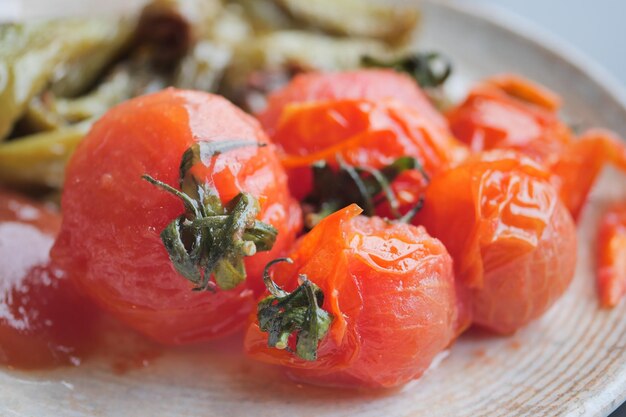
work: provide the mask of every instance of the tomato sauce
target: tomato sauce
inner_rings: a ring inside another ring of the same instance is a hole
[[[0,191],[0,363],[13,368],[28,369],[45,368],[63,364],[78,365],[91,348],[92,323],[96,317],[95,309],[76,292],[72,283],[64,277],[63,273],[49,263],[49,252],[60,226],[60,216],[40,205],[8,192]]]

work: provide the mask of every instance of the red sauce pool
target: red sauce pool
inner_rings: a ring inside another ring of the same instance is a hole
[[[60,226],[60,216],[40,205],[17,195],[0,190],[0,363],[14,368],[27,369],[45,368],[65,364],[77,365],[93,346],[93,323],[97,316],[96,310],[75,289],[72,283],[58,270],[49,264],[49,252]]]

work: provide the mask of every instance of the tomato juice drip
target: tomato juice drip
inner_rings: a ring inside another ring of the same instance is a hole
[[[64,364],[78,365],[86,354],[91,350],[93,322],[96,316],[96,310],[78,292],[62,272],[49,263],[49,252],[60,224],[60,219],[58,215],[23,198],[4,192],[0,194],[0,363],[13,368],[27,369],[46,368]]]

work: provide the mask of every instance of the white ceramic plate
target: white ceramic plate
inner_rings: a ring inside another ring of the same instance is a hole
[[[626,197],[626,181],[615,172],[607,171],[584,214],[580,232],[579,262],[574,283],[563,299],[542,319],[509,338],[500,338],[472,333],[462,337],[440,364],[421,379],[397,391],[380,393],[343,392],[297,385],[287,380],[276,369],[249,361],[241,353],[239,337],[203,346],[166,350],[146,366],[131,357],[124,360],[128,363],[137,362],[123,375],[113,372],[110,356],[90,361],[80,367],[33,373],[0,371],[0,416],[230,416],[324,417],[355,416],[369,417],[418,416],[606,416],[626,398],[626,303],[611,311],[598,310],[594,285],[593,254],[595,223],[599,210],[608,201]],[[485,10],[471,11],[455,3],[424,3],[424,30],[420,41],[424,47],[445,51],[455,62],[456,72],[450,88],[460,95],[469,82],[492,73],[514,70],[546,84],[561,94],[566,104],[566,116],[576,125],[610,127],[626,137],[626,102],[614,83],[599,70],[580,57],[518,22]]]

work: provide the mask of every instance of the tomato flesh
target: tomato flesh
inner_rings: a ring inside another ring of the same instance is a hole
[[[458,167],[434,177],[426,192],[424,209],[416,216],[415,223],[424,225],[429,232],[443,242],[454,260],[456,279],[465,287],[474,323],[501,333],[511,333],[543,314],[564,292],[573,278],[576,258],[576,234],[574,222],[550,182],[550,174],[532,160],[512,151],[490,151],[473,156]]]
[[[76,290],[73,284],[60,271],[49,264],[49,251],[60,225],[60,216],[22,197],[6,192],[0,192],[0,363],[22,369],[44,368],[64,364],[78,364],[90,349],[91,330],[96,313],[90,305]]]
[[[288,170],[291,191],[296,197],[304,198],[312,189],[310,167],[314,162],[323,160],[336,167],[338,154],[347,164],[367,168],[380,169],[400,157],[407,156],[415,157],[429,174],[445,169],[466,156],[466,149],[444,130],[439,128],[414,109],[396,101],[338,100],[301,104],[291,104],[286,107],[277,129],[272,138],[282,152],[282,163]]]
[[[475,152],[494,149],[513,149],[526,155],[545,166],[552,174],[551,181],[558,191],[561,198],[573,216],[577,218],[600,171],[609,162],[626,172],[626,144],[611,132],[597,129],[587,132],[577,139],[571,131],[558,117],[560,98],[546,88],[514,75],[492,77],[472,89],[465,101],[448,112],[447,117],[453,134]]]
[[[439,241],[430,237],[423,228],[400,224],[393,224],[379,218],[369,218],[358,216],[360,209],[354,204],[327,217],[299,241],[290,256],[294,261],[293,265],[283,264],[275,267],[274,280],[284,288],[292,291],[297,285],[298,274],[303,274],[320,287],[325,295],[323,306],[334,318],[328,335],[320,343],[317,360],[308,362],[295,357],[289,352],[267,347],[267,334],[261,332],[255,318],[248,328],[245,341],[246,350],[253,358],[288,367],[290,376],[300,380],[325,385],[357,387],[393,387],[418,377],[427,369],[435,355],[448,346],[455,334],[456,302],[451,260],[446,250]]]
[[[405,75],[392,70],[368,69],[364,70],[337,72],[312,72],[297,75],[287,86],[271,94],[268,98],[268,106],[264,111],[260,112],[257,116],[266,131],[273,136],[285,109],[290,104],[326,101],[360,99],[375,101],[383,101],[391,99],[401,102],[417,111],[441,129],[447,129],[447,123],[445,119],[434,107],[415,81]]]

